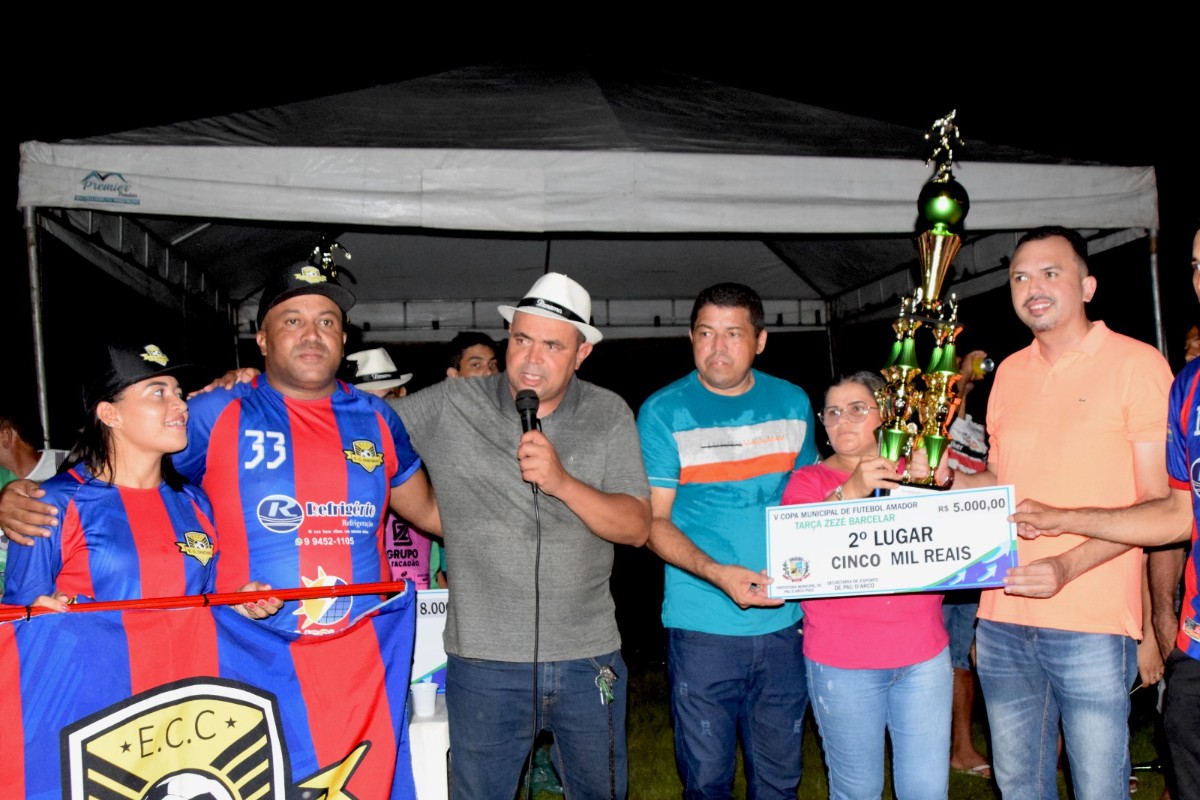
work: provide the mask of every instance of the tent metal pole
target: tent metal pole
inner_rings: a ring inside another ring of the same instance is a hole
[[[238,321],[240,306],[233,306],[231,303],[230,307],[229,318],[232,330],[234,364],[236,370],[241,368],[240,357],[240,340],[238,328]]]
[[[1152,290],[1152,302],[1154,313],[1156,338],[1159,351],[1167,358],[1167,353],[1162,315],[1160,286],[1158,270],[1158,229],[1149,229],[1150,251],[1149,261]]]
[[[830,372],[831,380],[837,380],[839,375],[838,364],[838,360],[834,336],[834,328],[831,315],[833,303],[826,300],[825,307],[825,327],[827,338]]]
[[[26,206],[23,210],[23,221],[26,237],[28,272],[37,388],[38,392],[39,415],[43,430],[43,448],[50,448],[49,412],[42,311],[43,302],[40,275],[40,269],[36,220],[36,208]]]

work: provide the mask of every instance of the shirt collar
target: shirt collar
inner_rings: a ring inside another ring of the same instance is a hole
[[[1077,352],[1089,356],[1094,356],[1103,344],[1110,331],[1102,320],[1091,321],[1090,329],[1083,339],[1074,347],[1066,352],[1071,353]],[[1038,341],[1034,338],[1030,350],[1030,357],[1044,361]]]

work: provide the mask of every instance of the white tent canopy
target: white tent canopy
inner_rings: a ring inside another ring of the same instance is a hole
[[[197,297],[232,314],[246,333],[266,271],[306,256],[319,232],[336,234],[355,258],[348,264],[360,302],[351,321],[370,323],[375,339],[444,339],[451,328],[498,328],[495,303],[515,299],[546,269],[569,272],[592,291],[597,323],[611,335],[651,335],[685,322],[696,290],[717,280],[742,279],[764,295],[770,319],[786,327],[824,324],[877,310],[891,314],[896,296],[909,290],[916,197],[930,174],[921,132],[676,75],[637,76],[480,67],[278,107],[55,144],[28,142],[21,147],[19,206],[37,210],[41,226],[102,267],[164,303]],[[955,174],[972,196],[965,244],[957,260],[960,292],[991,287],[1017,232],[1049,221],[1089,231],[1095,248],[1144,235],[1158,226],[1154,169],[1067,163],[1002,146],[971,142],[957,153]]]

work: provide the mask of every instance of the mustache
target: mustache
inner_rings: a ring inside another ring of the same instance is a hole
[[[1030,297],[1023,303],[1023,307],[1027,308],[1032,304],[1038,302],[1048,302],[1052,304],[1055,302],[1052,297],[1044,295],[1036,295]]]

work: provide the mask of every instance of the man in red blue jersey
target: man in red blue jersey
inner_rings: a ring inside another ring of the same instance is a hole
[[[1197,525],[1200,515],[1200,359],[1191,359],[1170,388],[1167,465],[1171,490],[1168,495],[1125,508],[1111,509],[1088,508],[1061,510],[1026,499],[1010,519],[1019,524],[1018,533],[1027,538],[1075,531],[1099,539],[1147,547],[1183,541],[1191,535],[1192,549],[1185,568],[1185,592],[1174,650],[1167,660],[1164,726],[1180,798],[1200,798],[1200,671],[1200,562],[1197,558]],[[1200,300],[1200,232],[1196,233],[1193,244],[1192,285]]]
[[[257,341],[265,361],[265,372],[246,383],[204,394],[191,401],[187,448],[172,458],[179,472],[205,490],[213,504],[223,549],[217,576],[217,591],[234,591],[252,576],[276,588],[313,587],[381,581],[389,574],[381,529],[389,507],[424,530],[441,530],[432,490],[400,419],[383,401],[357,391],[334,378],[343,355],[345,313],[354,305],[354,296],[337,282],[336,270],[321,262],[298,264],[276,272],[265,284],[259,308]],[[289,603],[268,624],[306,634],[329,634],[347,626],[358,604],[365,608],[375,601],[347,597]],[[45,535],[43,526],[56,524],[49,507],[7,490],[0,504],[0,524],[20,544],[24,535]]]

